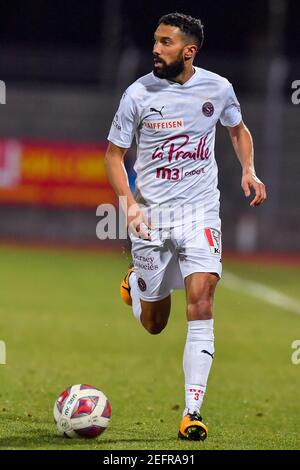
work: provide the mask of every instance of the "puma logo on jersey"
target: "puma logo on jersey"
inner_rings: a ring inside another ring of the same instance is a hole
[[[152,107],[150,108],[150,112],[152,112],[160,114],[160,116],[163,118],[164,117],[162,113],[162,111],[165,106],[162,106],[160,110],[156,110],[158,109]]]
[[[159,114],[161,117],[162,118],[164,117],[162,111],[165,106],[163,106],[159,109],[157,109],[153,107],[150,107],[150,114],[148,114],[143,118],[144,120],[153,115],[154,114]]]

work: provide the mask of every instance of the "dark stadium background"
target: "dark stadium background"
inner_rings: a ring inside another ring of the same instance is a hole
[[[231,148],[226,131],[220,127],[217,138],[216,156],[219,161],[224,241],[226,250],[295,252],[300,248],[298,206],[300,193],[299,180],[300,173],[299,152],[299,108],[291,103],[291,82],[300,78],[299,55],[299,4],[292,0],[205,2],[201,4],[189,1],[159,2],[140,2],[115,0],[103,1],[89,0],[84,3],[71,1],[28,1],[1,2],[0,35],[0,79],[6,82],[7,103],[0,108],[0,138],[6,138],[54,141],[105,143],[111,120],[122,92],[135,78],[151,70],[151,53],[153,32],[158,18],[166,12],[178,10],[200,17],[205,25],[205,42],[197,62],[201,66],[225,76],[233,83],[241,103],[244,119],[254,135],[257,171],[268,187],[269,199],[265,206],[251,211],[240,189],[240,168]],[[83,211],[78,207],[51,207],[1,201],[0,210],[0,238],[12,240],[98,244],[95,234],[95,206]]]

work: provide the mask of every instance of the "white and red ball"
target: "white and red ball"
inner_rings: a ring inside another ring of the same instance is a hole
[[[59,433],[71,438],[81,437],[88,438],[94,438],[103,433],[109,424],[111,415],[111,406],[106,396],[99,390],[93,386],[82,384],[78,384],[70,387],[63,391],[56,401],[53,409],[55,423],[56,423]]]

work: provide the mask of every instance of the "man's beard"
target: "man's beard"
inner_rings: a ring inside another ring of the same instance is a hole
[[[156,58],[161,61],[159,62],[163,65],[158,69],[157,69],[154,64],[153,71],[154,75],[162,79],[169,79],[169,80],[173,79],[183,72],[184,68],[184,61],[182,57],[179,58],[179,59],[169,64],[167,64],[161,59]]]

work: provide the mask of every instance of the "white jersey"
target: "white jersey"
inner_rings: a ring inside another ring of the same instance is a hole
[[[219,220],[219,206],[218,171],[214,153],[216,124],[220,120],[222,125],[233,127],[239,124],[242,118],[239,104],[232,86],[227,79],[198,67],[194,67],[195,72],[189,80],[182,85],[165,79],[161,79],[150,73],[138,79],[124,93],[107,139],[121,148],[129,148],[135,135],[137,146],[137,158],[134,168],[137,174],[136,184],[140,200],[148,207],[167,206],[177,211],[180,207],[190,205],[203,208],[203,226],[216,226]]]

